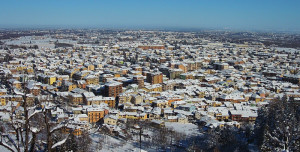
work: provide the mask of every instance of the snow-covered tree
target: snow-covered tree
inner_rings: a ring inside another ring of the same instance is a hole
[[[273,102],[267,107],[262,109],[259,115],[258,119],[256,123],[256,140],[261,141],[257,143],[262,151],[300,151],[300,112],[299,105],[289,101],[285,100],[279,100]]]
[[[40,150],[47,149],[47,151],[52,151],[52,146],[56,143],[52,144],[52,134],[57,131],[64,127],[68,123],[63,124],[63,123],[59,124],[51,122],[51,108],[54,107],[45,106],[41,108],[35,106],[29,107],[26,102],[22,102],[22,108],[23,110],[21,116],[17,116],[14,110],[10,115],[11,121],[6,123],[2,123],[0,134],[1,136],[0,145],[11,151],[18,152],[24,151],[25,152],[31,152],[40,149]],[[47,143],[45,148],[43,148],[45,144],[43,143]]]

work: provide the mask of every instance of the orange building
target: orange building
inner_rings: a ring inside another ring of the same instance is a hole
[[[184,64],[175,64],[175,68],[177,68],[183,70],[184,73],[188,72],[187,71],[187,66]]]
[[[95,123],[99,121],[100,119],[104,118],[105,113],[105,109],[99,108],[94,108],[92,107],[87,109],[87,114],[89,118],[89,122],[91,123]]]
[[[123,84],[120,82],[111,81],[111,82],[106,83],[104,87],[104,96],[111,97],[116,97],[121,93],[123,92],[122,87]]]
[[[172,102],[179,101],[181,101],[183,99],[178,97],[175,97],[167,99],[169,107],[170,105],[171,107]]]

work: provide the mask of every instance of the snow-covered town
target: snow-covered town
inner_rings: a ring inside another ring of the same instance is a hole
[[[213,137],[218,135],[223,137],[223,132],[229,128],[232,132],[224,135],[230,139],[232,135],[235,142],[241,145],[239,151],[257,151],[259,147],[255,143],[259,137],[253,135],[259,123],[266,122],[272,116],[261,118],[261,109],[267,109],[273,102],[281,102],[298,105],[300,101],[299,85],[300,81],[299,63],[300,63],[299,49],[283,47],[274,45],[268,46],[261,42],[265,37],[261,37],[256,41],[240,43],[232,42],[223,42],[217,38],[211,38],[196,32],[147,31],[123,30],[33,30],[29,31],[9,31],[2,32],[2,36],[8,33],[15,34],[24,32],[24,36],[6,38],[0,40],[0,74],[1,80],[0,87],[1,151],[156,151],[178,151],[217,150],[215,145],[223,142]],[[286,137],[277,137],[272,131],[259,133],[270,133],[270,139],[283,144],[282,149],[286,146],[299,145],[299,138],[287,139],[290,135]],[[292,118],[283,121],[293,122],[299,130],[299,118]],[[281,120],[274,115],[274,121]],[[279,133],[285,134],[286,130]],[[299,135],[299,131],[293,132]],[[267,147],[271,145],[262,145]]]

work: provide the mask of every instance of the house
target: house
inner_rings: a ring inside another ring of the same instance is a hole
[[[79,114],[73,119],[76,121],[83,121],[88,122],[89,120],[89,118],[87,114]]]
[[[72,113],[75,115],[83,114],[82,113],[83,108],[81,107],[72,107]]]
[[[87,85],[94,84],[95,85],[99,84],[99,77],[98,77],[94,75],[88,75],[84,77],[83,80],[85,80]]]
[[[152,106],[155,107],[164,108],[168,106],[168,101],[166,100],[157,100],[152,102]]]
[[[64,81],[62,86],[63,90],[69,91],[69,92],[76,88],[77,88],[76,84],[72,84],[74,83],[68,81]]]
[[[175,109],[176,108],[181,105],[187,104],[186,103],[186,101],[175,101],[171,103],[171,107]]]
[[[7,94],[7,90],[5,89],[0,89],[0,96],[3,96]]]
[[[76,83],[77,81],[77,86],[78,88],[85,89],[87,84],[85,80],[77,80]]]
[[[155,84],[151,85],[148,85],[143,88],[145,91],[150,92],[162,92],[162,85],[160,84]]]
[[[160,119],[162,111],[160,107],[154,107],[151,112],[151,113],[148,114],[148,118],[151,119]]]
[[[119,117],[119,119],[124,118],[130,119],[141,120],[146,120],[147,118],[147,114],[145,113],[129,112],[120,112]]]
[[[71,133],[76,136],[78,136],[82,134],[85,129],[82,127],[76,125],[70,124],[69,125],[62,127],[62,132],[66,134],[70,134]]]
[[[178,122],[178,117],[176,116],[168,116],[167,119],[168,122]]]
[[[114,115],[107,115],[102,119],[104,119],[104,123],[107,124],[112,125],[116,125],[118,120],[118,117]]]
[[[174,114],[172,109],[169,107],[165,108],[163,108],[162,111],[163,117],[165,117],[166,118],[170,116],[174,116],[176,114]]]
[[[87,104],[89,102],[87,100],[90,98],[95,97],[95,94],[92,92],[83,92],[82,94],[83,96],[84,104]]]
[[[181,101],[182,99],[182,97],[181,96],[177,96],[173,95],[172,97],[167,97],[168,105],[169,106],[171,106],[172,103],[176,101]]]
[[[182,104],[178,106],[177,109],[178,109],[191,112],[196,110],[196,109],[195,105],[191,104]]]
[[[241,121],[242,115],[243,114],[239,111],[233,110],[231,112],[230,110],[231,118],[233,121]]]
[[[69,99],[69,102],[75,105],[83,104],[83,96],[80,94],[73,93],[69,93],[69,97],[68,95]]]
[[[128,93],[122,93],[120,94],[119,95],[119,104],[121,104],[126,103],[131,101],[132,96],[127,94]]]
[[[158,128],[165,127],[165,122],[160,120],[151,120],[151,123],[153,126]]]
[[[14,79],[9,79],[9,83],[14,87],[18,89],[21,89],[22,85],[23,84],[19,81]]]
[[[115,98],[113,97],[107,97],[99,96],[96,96],[88,98],[86,104],[89,105],[100,105],[102,103],[106,103],[109,107],[114,108],[115,106]]]
[[[143,102],[143,96],[139,95],[136,95],[134,94],[130,96],[132,96],[131,101],[131,103],[135,104],[139,104]]]
[[[230,111],[231,119],[234,121],[239,121],[254,122],[256,119],[258,115],[256,111],[246,110],[232,110]]]
[[[177,118],[178,118],[177,122],[182,123],[188,123],[188,119],[185,115],[181,114],[177,114]]]
[[[38,96],[39,95],[41,91],[39,87],[35,86],[27,86],[27,89],[28,93],[32,94],[36,96]]]
[[[57,79],[56,75],[50,75],[48,76],[47,77],[47,83],[51,85],[53,85],[53,83],[55,83]]]
[[[28,106],[33,106],[35,103],[35,96],[31,94],[27,94],[26,97],[26,102]]]
[[[64,113],[63,109],[62,109],[58,107],[54,108],[56,109],[51,110],[52,117],[57,117],[59,115],[65,114]]]
[[[255,101],[256,103],[259,102],[263,102],[264,100],[264,98],[255,93],[253,93],[251,97],[250,98],[250,99]]]

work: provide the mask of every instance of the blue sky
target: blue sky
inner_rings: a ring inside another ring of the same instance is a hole
[[[177,28],[213,28],[222,29],[226,28],[233,29],[284,30],[292,31],[295,30],[300,30],[300,0],[206,0],[2,0],[0,4],[0,26],[22,26],[26,27],[35,26],[64,26],[87,27],[138,28],[164,28],[168,27]]]

